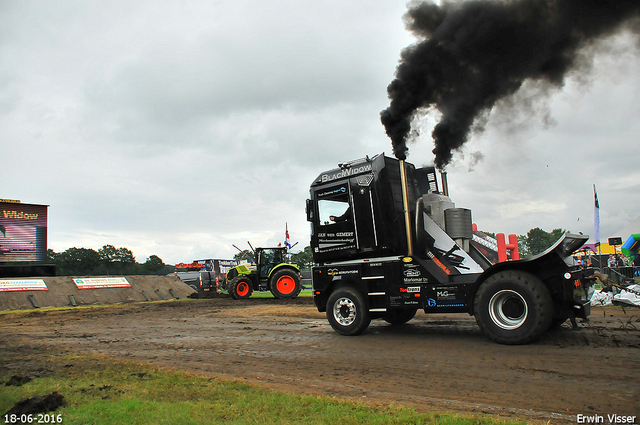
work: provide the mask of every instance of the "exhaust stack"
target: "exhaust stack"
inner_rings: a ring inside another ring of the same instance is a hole
[[[411,229],[411,223],[409,206],[408,193],[405,164],[404,160],[399,160],[400,168],[400,173],[401,183],[403,202],[403,208],[405,220],[405,227],[407,238],[407,256],[413,256],[413,247]]]
[[[443,191],[443,195],[448,197],[449,195],[448,185],[447,172],[442,170],[441,175]]]

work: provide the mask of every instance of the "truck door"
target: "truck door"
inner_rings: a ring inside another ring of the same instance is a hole
[[[371,187],[371,183],[373,180],[373,175],[362,175],[351,179],[352,202],[355,213],[355,220],[354,224],[356,241],[359,251],[369,251],[374,249],[378,245],[374,209],[374,194]]]
[[[341,183],[326,187],[317,191],[317,208],[318,214],[316,219],[317,227],[317,242],[316,249],[319,254],[338,251],[351,250],[357,248],[357,243],[355,235],[354,216],[354,212],[351,203],[351,192],[348,180]]]

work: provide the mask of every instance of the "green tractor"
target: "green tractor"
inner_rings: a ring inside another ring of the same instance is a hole
[[[289,299],[297,297],[302,289],[300,270],[296,265],[288,263],[286,259],[287,247],[257,248],[252,247],[255,257],[246,256],[254,265],[241,264],[230,269],[227,273],[227,278],[223,288],[235,299],[248,299],[254,291],[265,291],[270,290],[275,297],[281,299]]]

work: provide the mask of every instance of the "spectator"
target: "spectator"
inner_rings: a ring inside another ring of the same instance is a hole
[[[612,254],[610,254],[610,255],[607,262],[607,266],[611,268],[616,266],[616,260],[614,255]]]

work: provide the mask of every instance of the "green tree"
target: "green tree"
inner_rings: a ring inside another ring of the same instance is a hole
[[[301,270],[305,269],[309,269],[313,263],[311,247],[307,246],[301,252],[295,253],[291,255],[291,259],[292,263],[296,264]]]
[[[56,271],[58,275],[77,276],[96,276],[114,274],[151,274],[164,275],[172,272],[173,267],[165,265],[161,258],[153,254],[142,264],[136,262],[132,251],[124,247],[116,248],[112,245],[105,245],[97,251],[85,248],[70,248],[63,252],[57,253],[50,248],[47,252],[47,259],[56,265]]]
[[[250,250],[246,249],[241,252],[239,252],[235,254],[233,259],[239,262],[246,261],[252,262],[253,261],[249,259],[254,257],[254,253]]]
[[[544,251],[554,244],[566,231],[560,228],[555,229],[551,232],[547,232],[540,228],[537,227],[528,231],[525,245],[527,254],[530,255],[535,255]]]
[[[62,275],[66,275],[89,276],[94,274],[100,265],[100,258],[98,252],[92,249],[72,247],[59,254],[54,255],[56,267],[57,267],[57,274]]]
[[[162,259],[155,255],[151,255],[145,262],[142,267],[146,275],[147,274],[163,274],[165,267],[165,265]]]
[[[522,258],[530,256],[530,254],[528,250],[528,244],[527,246],[528,237],[525,235],[518,235],[517,237],[518,245],[519,257]]]
[[[136,272],[136,262],[132,252],[128,249],[124,247],[116,248],[112,245],[105,245],[98,250],[101,266],[100,272],[103,274],[130,274]]]
[[[117,256],[117,249],[112,245],[104,245],[103,247],[98,250],[99,255],[101,261],[108,263],[114,262]]]
[[[55,264],[56,260],[56,256],[58,255],[55,251],[51,249],[47,249],[46,258],[48,263],[51,263]]]

